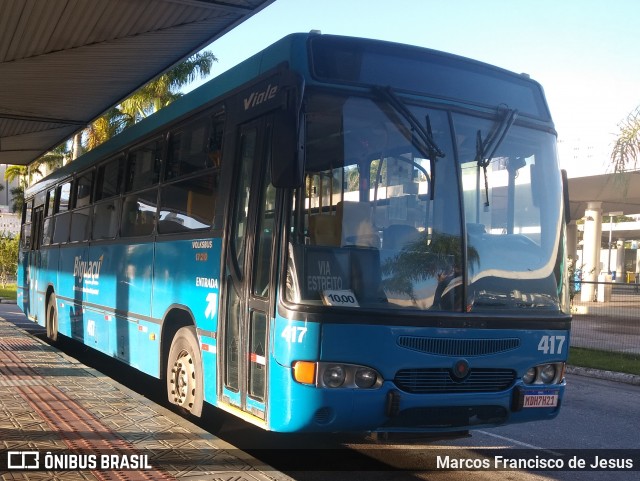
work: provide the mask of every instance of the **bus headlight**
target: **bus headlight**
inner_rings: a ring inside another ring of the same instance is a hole
[[[556,370],[554,364],[548,364],[541,367],[540,373],[540,379],[544,384],[548,384],[552,383],[556,375]]]
[[[370,388],[376,384],[377,378],[377,373],[373,369],[367,368],[361,368],[356,371],[355,376],[355,384],[360,388]]]
[[[375,389],[382,386],[384,380],[378,371],[367,366],[343,363],[339,363],[317,362],[316,387],[333,388],[370,389]],[[297,375],[296,369],[301,362],[294,363],[294,380],[301,382],[302,377]]]
[[[536,367],[531,367],[533,368],[529,368],[525,374],[522,379],[525,384],[530,384],[534,382],[536,377]]]
[[[344,382],[346,377],[345,374],[345,370],[339,365],[331,365],[325,369],[322,378],[323,382],[327,387],[334,388],[340,387]]]
[[[522,377],[523,383],[528,385],[535,384],[560,384],[564,377],[565,362],[557,362],[553,363],[542,364],[529,368]]]

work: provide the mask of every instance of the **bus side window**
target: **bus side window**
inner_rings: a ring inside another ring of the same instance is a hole
[[[22,250],[26,251],[31,249],[31,229],[32,223],[27,223],[22,226],[20,241],[21,241]]]
[[[160,206],[158,228],[160,234],[171,233],[210,228],[213,221],[218,191],[219,173],[211,169],[198,176],[163,186],[160,193]]]
[[[74,199],[75,208],[72,213],[70,237],[70,242],[79,241],[90,240],[90,218],[91,210],[90,206],[92,198],[91,194],[93,185],[93,171],[78,178],[74,186]]]
[[[121,236],[128,237],[144,236],[149,235],[153,232],[156,214],[157,195],[158,191],[157,188],[133,195],[129,195],[124,198],[121,222]]]
[[[121,188],[124,171],[124,157],[119,155],[98,167],[96,176],[95,201],[93,208],[93,216],[92,239],[96,240],[107,239],[112,239],[116,237],[119,226],[119,218],[121,210],[121,199],[117,196],[121,193]]]
[[[222,142],[223,124],[220,120],[213,123],[210,117],[206,116],[183,126],[172,132],[169,141],[167,167],[165,176],[167,181],[213,167],[218,169],[220,165]]]
[[[22,225],[20,237],[21,246],[24,251],[30,250],[31,246],[31,232],[33,207],[34,201],[33,199],[30,199],[25,202],[23,212]]]
[[[95,202],[120,194],[123,175],[124,159],[121,155],[110,160],[98,167],[97,174],[95,194]]]
[[[127,157],[126,180],[125,192],[137,191],[155,185],[159,182],[160,167],[161,163],[162,142],[160,139],[156,139],[134,148],[130,150]]]
[[[71,182],[66,182],[58,189],[59,197],[56,213],[54,217],[53,238],[53,243],[63,243],[68,241],[71,216],[69,210],[71,199]]]
[[[54,222],[53,217],[55,210],[56,188],[50,190],[47,194],[45,206],[45,218],[42,231],[42,236],[41,245],[47,245],[51,244],[53,231]]]
[[[96,240],[105,239],[111,239],[116,237],[118,230],[118,222],[120,211],[120,206],[121,202],[119,197],[116,197],[96,204],[93,208],[93,223],[92,238]]]

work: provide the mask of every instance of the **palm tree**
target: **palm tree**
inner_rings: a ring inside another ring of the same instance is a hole
[[[134,123],[132,120],[122,113],[119,107],[113,107],[100,117],[93,122],[84,130],[83,135],[84,144],[77,153],[85,152],[91,150],[122,131],[128,126]]]
[[[210,52],[202,52],[194,55],[156,79],[148,83],[118,105],[109,110],[101,117],[92,123],[84,132],[84,149],[90,150],[142,119],[171,103],[182,95],[178,90],[198,77],[203,78],[210,74],[212,64],[218,59]]]
[[[420,235],[418,239],[404,246],[400,252],[383,263],[381,268],[384,275],[383,286],[387,291],[408,295],[414,303],[416,299],[414,291],[415,284],[430,278],[436,278],[439,273],[452,268],[462,271],[463,259],[463,248],[461,236],[434,231],[430,239],[426,232]],[[473,246],[467,246],[467,261],[470,267],[479,264],[479,254]]]
[[[24,202],[24,191],[28,185],[30,185],[36,176],[40,177],[46,173],[60,167],[69,159],[70,153],[67,148],[67,144],[63,143],[54,149],[41,156],[28,166],[16,165],[9,165],[5,171],[5,179],[10,183],[18,179],[18,185],[10,189],[12,197],[12,203],[11,207],[13,212],[21,213]]]
[[[12,203],[11,207],[13,212],[17,212],[21,215],[24,202],[24,190],[27,184],[28,176],[28,167],[20,165],[9,165],[5,172],[5,180],[12,182],[17,179],[19,179],[18,186],[9,190],[12,196]]]
[[[620,130],[619,132],[611,154],[611,161],[614,166],[614,172],[623,172],[626,170],[635,170],[637,167],[638,159],[640,155],[640,106],[637,106],[619,125]]]

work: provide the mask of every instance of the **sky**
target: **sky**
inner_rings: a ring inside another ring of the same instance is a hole
[[[213,69],[213,76],[223,72],[289,33],[319,30],[323,33],[373,38],[427,47],[479,60],[519,73],[525,72],[542,84],[558,132],[560,165],[573,177],[611,172],[609,157],[619,123],[640,104],[640,30],[637,25],[640,14],[640,1],[635,0],[384,0],[277,0],[273,3],[207,47],[219,58]],[[576,145],[581,149],[577,160],[573,158]]]

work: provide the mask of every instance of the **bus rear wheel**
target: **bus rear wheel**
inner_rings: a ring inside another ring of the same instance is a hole
[[[198,344],[195,327],[189,326],[179,329],[173,338],[167,361],[167,394],[169,402],[176,405],[186,413],[200,417],[203,405],[203,372],[201,355]]]
[[[47,338],[53,343],[57,342],[58,338],[58,320],[57,307],[56,296],[52,293],[49,298],[46,309],[45,325]]]

